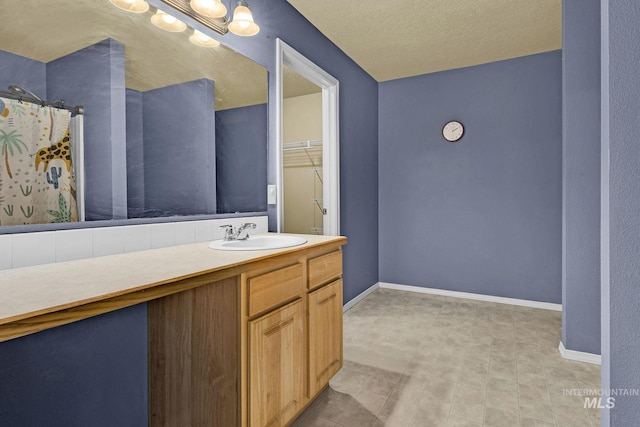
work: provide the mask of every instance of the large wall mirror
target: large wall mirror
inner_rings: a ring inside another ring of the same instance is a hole
[[[268,77],[266,68],[222,45],[213,47],[216,42],[187,26],[182,32],[169,32],[154,26],[151,18],[159,12],[153,6],[145,13],[130,13],[117,8],[108,0],[0,0],[0,102],[0,225],[4,231],[6,226],[63,222],[202,215],[266,211]],[[174,14],[168,5],[164,11]],[[176,21],[170,15],[164,21]]]

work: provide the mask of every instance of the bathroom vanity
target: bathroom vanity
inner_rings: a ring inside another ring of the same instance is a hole
[[[328,384],[329,380],[342,366],[342,247],[346,242],[345,237],[305,236],[309,242],[299,246],[281,249],[253,251],[221,251],[210,249],[203,243],[0,272],[0,342],[141,303],[147,302],[148,318],[149,426],[277,426],[290,424]],[[47,277],[57,277],[53,287]]]

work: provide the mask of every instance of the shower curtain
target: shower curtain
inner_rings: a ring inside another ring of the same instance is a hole
[[[72,152],[72,137],[70,127],[71,113],[67,110],[0,97],[0,226],[78,221],[78,216]]]

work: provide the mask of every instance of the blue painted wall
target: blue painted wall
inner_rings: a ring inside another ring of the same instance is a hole
[[[564,0],[563,5],[563,112],[563,272],[562,287],[563,319],[562,338],[565,349],[600,354],[600,145],[600,0]]]
[[[127,217],[126,151],[126,118],[124,46],[116,41],[108,39],[46,64],[47,100],[63,99],[67,105],[83,105],[85,109],[84,119],[85,133],[85,190],[86,220],[122,219]]]
[[[561,158],[561,52],[555,51],[500,62],[381,83],[379,99],[379,153],[380,281],[555,303],[561,302],[561,191],[562,181]],[[445,142],[441,134],[442,124],[456,118],[465,125],[465,134],[458,143]]]
[[[216,187],[214,93],[214,84],[212,80],[203,79],[143,92],[144,179],[145,212],[153,212],[153,216],[164,215],[184,215],[216,213]]]
[[[0,348],[0,426],[52,426],[81,427],[146,426],[148,422],[147,410],[148,392],[146,303],[132,307],[1,343]]]
[[[378,83],[314,27],[285,0],[251,2],[253,14],[261,29],[258,35],[248,38],[227,34],[222,38],[225,44],[266,67],[269,72],[269,100],[276,100],[275,84],[276,38],[280,38],[340,81],[340,172],[341,209],[340,218],[341,234],[348,237],[348,243],[344,250],[344,300],[349,301],[378,281],[378,128]],[[277,170],[275,160],[276,141],[275,137],[276,119],[275,102],[269,102],[269,137],[268,184],[276,184]],[[196,28],[216,37],[213,33],[185,16],[184,21]],[[275,230],[275,206],[269,206],[270,229]],[[153,6],[162,6],[161,0],[148,0]]]
[[[16,85],[31,91],[42,98],[46,98],[46,67],[44,63],[4,51],[0,50],[0,91],[7,92],[9,86]]]
[[[127,171],[127,202],[128,218],[138,218],[143,216],[144,210],[144,149],[143,126],[143,108],[142,93],[131,89],[126,89],[126,148],[127,157],[126,161]]]
[[[602,315],[602,387],[606,389],[640,389],[640,214],[640,81],[640,24],[640,3],[636,0],[603,0],[601,12],[602,38],[602,163],[601,223]],[[637,425],[640,418],[640,398],[636,396],[617,396],[613,409],[603,409],[602,426],[623,427]]]
[[[267,104],[261,104],[252,106],[216,111],[215,116],[217,191],[217,209],[219,213],[227,213],[253,211],[267,211],[266,189],[267,185],[267,149],[268,145],[267,128]]]

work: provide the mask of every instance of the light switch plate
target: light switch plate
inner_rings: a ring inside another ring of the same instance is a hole
[[[277,203],[276,198],[276,185],[268,185],[267,193],[268,197],[268,204],[270,205],[274,205]]]

